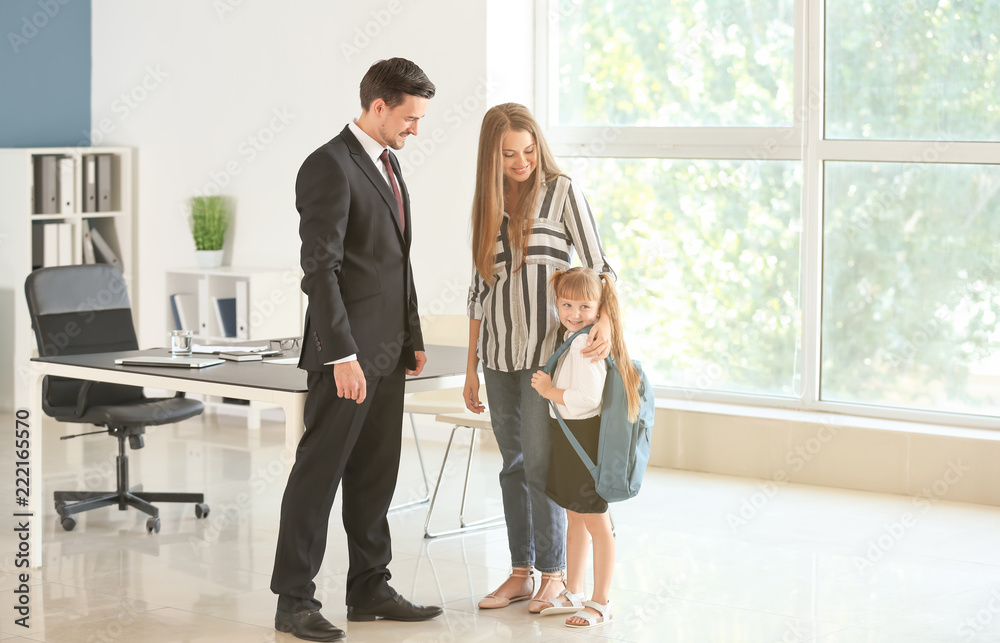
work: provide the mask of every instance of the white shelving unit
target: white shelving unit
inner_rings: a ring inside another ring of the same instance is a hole
[[[55,254],[59,265],[84,263],[84,224],[97,231],[120,261],[133,309],[136,305],[133,280],[134,270],[134,160],[133,147],[69,147],[65,148],[0,148],[0,310],[6,311],[0,317],[0,408],[10,409],[27,404],[25,375],[29,359],[37,353],[24,293],[24,282],[30,272],[46,262],[44,225],[61,223],[59,242],[63,249],[57,254],[49,244],[49,263]],[[47,155],[71,161],[72,170],[65,177],[55,176],[56,188],[61,188],[60,201],[70,201],[70,207],[55,206],[55,213],[42,213],[52,209],[36,202],[36,165]],[[101,155],[105,178],[110,176],[106,191],[85,207],[85,194],[91,193],[84,179],[94,175],[83,167],[88,155]],[[84,211],[91,207],[101,211]]]
[[[174,269],[166,271],[166,291],[168,298],[174,295],[184,295],[183,315],[186,329],[193,330],[197,343],[213,343],[227,341],[254,341],[297,336],[301,334],[303,315],[301,306],[300,283],[301,274],[298,268],[221,267],[213,269],[190,268]],[[236,335],[226,335],[220,326],[215,301],[217,299],[236,299]],[[177,328],[172,305],[169,300],[166,308],[168,328]]]
[[[183,326],[194,332],[196,344],[223,344],[236,341],[265,342],[270,339],[296,337],[302,333],[304,313],[304,300],[300,288],[301,271],[297,268],[220,267],[213,269],[191,268],[170,269],[166,273],[166,292],[168,299],[180,294]],[[215,299],[235,299],[236,336],[224,334],[217,314]],[[260,429],[260,411],[275,406],[258,402],[246,404],[248,428]],[[174,304],[169,300],[166,307],[168,329],[178,328],[174,314]],[[223,402],[221,398],[211,397],[205,400],[209,407],[218,409]]]

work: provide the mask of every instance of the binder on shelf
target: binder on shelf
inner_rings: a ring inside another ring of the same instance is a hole
[[[58,265],[62,266],[73,265],[74,261],[73,227],[71,223],[59,223],[53,224],[58,230]]]
[[[89,220],[83,218],[82,223],[82,254],[84,264],[92,264],[96,263],[94,247]]]
[[[60,207],[59,212],[63,214],[69,214],[75,212],[76,199],[75,198],[75,163],[74,158],[64,157],[58,159],[58,172],[59,178],[58,182],[59,200]]]
[[[107,242],[96,227],[91,229],[90,234],[96,253],[100,258],[102,263],[110,264],[120,269],[122,268],[121,261],[113,251]]]
[[[44,266],[44,224],[38,223],[33,223],[31,227],[32,229],[32,270],[40,268]]]
[[[54,214],[59,213],[57,177],[57,155],[39,155],[33,157],[35,214]]]
[[[236,298],[226,298],[212,297],[217,317],[218,326],[223,337],[237,337],[236,310]]]
[[[192,314],[197,312],[195,295],[190,293],[175,293],[170,296],[171,305],[174,319],[175,328],[178,330],[196,330],[193,326],[196,322]]]
[[[249,328],[248,305],[249,296],[248,291],[249,282],[245,280],[240,280],[236,282],[235,314],[236,336],[238,339],[245,340],[249,339]]]
[[[96,156],[92,154],[87,154],[82,157],[82,177],[83,197],[82,212],[97,212]]]
[[[51,267],[59,265],[59,228],[57,223],[47,223],[43,225],[43,256],[42,267]]]
[[[96,177],[97,195],[97,212],[112,211],[111,199],[112,167],[112,155],[108,154],[101,154],[97,156],[97,173]]]

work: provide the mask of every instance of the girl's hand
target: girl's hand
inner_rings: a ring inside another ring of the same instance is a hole
[[[588,335],[588,347],[581,352],[582,356],[589,359],[593,362],[601,361],[609,355],[611,351],[611,323],[608,315],[601,315],[595,323]]]
[[[467,375],[463,393],[463,400],[467,408],[473,413],[480,414],[484,412],[485,407],[481,402],[478,394],[480,385],[478,373],[469,371]]]
[[[544,398],[546,398],[546,394],[553,388],[551,377],[541,369],[532,375],[531,386]]]

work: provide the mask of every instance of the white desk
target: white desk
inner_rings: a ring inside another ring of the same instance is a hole
[[[41,407],[42,381],[48,375],[242,399],[276,404],[284,410],[286,448],[293,454],[304,430],[303,417],[306,392],[306,373],[294,365],[266,364],[259,362],[230,362],[201,369],[188,369],[161,367],[116,366],[113,360],[124,356],[140,354],[168,355],[166,349],[147,350],[31,359],[28,376],[29,411],[32,434],[30,466],[32,486],[27,507],[22,508],[36,522],[43,516],[42,503],[44,499],[42,441],[37,433],[44,415]],[[464,386],[467,349],[462,347],[431,345],[426,347],[428,362],[420,376],[406,378],[406,393]],[[41,530],[37,524],[32,526],[30,542],[32,567],[37,567],[41,557]]]

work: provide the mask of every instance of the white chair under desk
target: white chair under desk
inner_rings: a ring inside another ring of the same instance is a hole
[[[430,502],[431,498],[429,481],[414,416],[420,414],[436,416],[442,414],[459,413],[466,409],[462,401],[462,390],[457,388],[449,388],[408,394],[404,396],[404,411],[409,417],[423,481],[423,496],[417,499],[406,501],[390,507],[388,511],[393,512],[412,508]]]
[[[464,409],[462,412],[441,414],[436,416],[435,420],[453,426],[434,491],[430,501],[424,527],[426,538],[434,538],[499,527],[506,523],[502,514],[466,523],[465,512],[467,504],[472,462],[479,431],[493,431],[489,412],[476,415]],[[456,433],[461,429],[470,429],[472,433],[465,475],[459,514],[459,527],[441,532],[430,532],[430,526],[450,454],[454,445]]]

